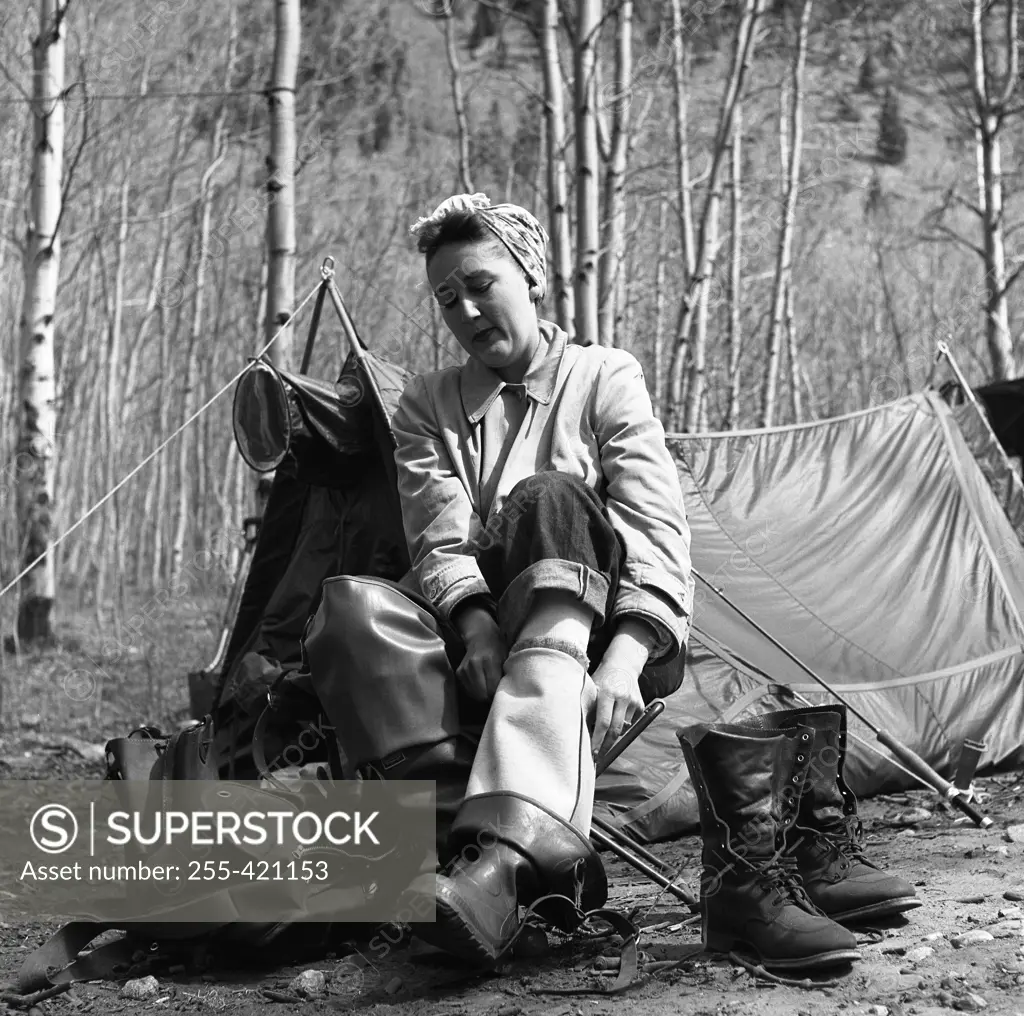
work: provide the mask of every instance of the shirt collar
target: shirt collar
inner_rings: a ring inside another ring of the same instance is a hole
[[[462,367],[460,379],[461,394],[464,408],[471,425],[479,422],[503,388],[524,388],[527,396],[544,405],[549,404],[553,396],[559,368],[567,341],[567,334],[552,322],[541,320],[539,324],[541,340],[523,380],[522,386],[506,384],[494,370],[472,357]]]

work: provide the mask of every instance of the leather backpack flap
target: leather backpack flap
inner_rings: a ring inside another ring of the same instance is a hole
[[[106,779],[131,781],[151,779],[154,765],[158,762],[169,738],[154,727],[143,727],[131,732],[128,736],[110,739],[105,746],[107,768]]]
[[[164,785],[169,781],[219,780],[219,757],[214,744],[214,731],[212,718],[208,715],[204,720],[176,732],[170,737],[158,763],[153,769],[146,799],[149,808],[167,811],[174,808],[172,789]]]
[[[162,768],[158,778],[164,780],[219,780],[220,760],[216,746],[214,724],[211,716],[207,715],[204,720],[176,732],[170,739],[162,757]]]
[[[159,774],[162,770],[162,757],[170,738],[155,728],[145,727],[134,731],[126,737],[110,739],[105,746],[107,765],[106,779],[117,782],[116,792],[123,808],[131,813],[144,810],[149,793],[149,781],[160,778]]]

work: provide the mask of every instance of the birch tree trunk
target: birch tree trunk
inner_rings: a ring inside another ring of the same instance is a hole
[[[667,226],[668,200],[663,196],[659,202],[658,235],[654,286],[653,369],[653,404],[657,413],[663,403],[663,394],[665,374],[664,350],[665,286],[667,251]]]
[[[84,450],[82,457],[82,467],[81,482],[78,494],[80,501],[77,517],[83,515],[93,500],[93,478],[100,471],[94,466],[100,442],[95,439],[100,426],[97,422],[100,408],[99,401],[100,384],[96,383],[91,388],[83,416],[82,427]],[[71,561],[71,570],[80,579],[80,585],[88,586],[88,582],[81,582],[82,577],[89,578],[89,563],[94,557],[93,546],[86,543],[87,534],[83,534],[83,539],[74,542],[74,548]],[[94,524],[89,527],[90,531],[100,528]],[[97,521],[94,516],[93,523]]]
[[[737,429],[739,424],[739,403],[741,382],[742,326],[741,308],[742,294],[742,256],[743,236],[742,205],[742,105],[737,105],[733,128],[730,156],[731,170],[730,215],[730,265],[728,342],[729,368],[729,391],[724,429]]]
[[[601,97],[610,100],[612,108],[611,149],[604,182],[604,208],[601,253],[599,265],[599,341],[602,346],[615,346],[615,327],[625,246],[626,220],[626,198],[625,181],[629,152],[632,67],[632,28],[633,0],[619,0],[616,16],[617,31],[616,38],[615,75],[612,94]]]
[[[780,345],[782,336],[786,294],[791,279],[793,234],[799,188],[802,147],[803,83],[812,0],[802,0],[795,52],[789,74],[789,102],[780,102],[780,146],[785,159],[784,180],[783,217],[777,251],[766,359],[762,388],[760,427],[771,427],[774,418]]]
[[[271,85],[268,91],[270,129],[270,151],[268,159],[268,290],[265,334],[268,341],[287,320],[293,309],[296,243],[295,234],[295,189],[294,182],[297,152],[295,118],[295,89],[300,46],[300,0],[275,0],[275,46]],[[268,358],[283,369],[291,369],[292,360],[293,332],[290,325],[269,350]]]
[[[35,560],[52,542],[56,466],[55,451],[56,423],[54,363],[54,327],[61,244],[56,229],[60,217],[65,105],[59,98],[64,88],[65,31],[64,18],[67,4],[61,0],[39,0],[40,31],[33,45],[33,100],[34,128],[29,223],[24,259],[24,298],[21,320],[20,395],[21,407],[17,459],[17,510],[19,545],[23,567]],[[55,556],[50,552],[21,581],[16,632],[22,642],[53,642],[52,612],[56,594]]]
[[[270,151],[267,162],[268,172],[267,193],[268,201],[267,244],[268,256],[267,311],[265,325],[265,340],[269,340],[288,319],[294,305],[294,288],[296,245],[295,232],[295,167],[297,152],[295,117],[295,90],[300,47],[300,0],[275,0],[275,43],[271,85],[268,91],[270,131]],[[293,358],[293,329],[289,325],[269,349],[266,357],[280,368],[291,369]],[[256,486],[257,514],[263,514],[274,476],[272,472],[258,475]]]
[[[123,373],[121,367],[122,330],[124,298],[124,281],[127,255],[128,219],[132,165],[131,160],[126,158],[120,190],[119,213],[114,272],[114,282],[109,316],[109,337],[106,360],[106,386],[104,435],[106,447],[105,489],[110,490],[117,484],[118,456],[121,440],[122,394]],[[123,507],[118,496],[114,495],[107,507],[105,518],[106,543],[110,553],[117,606],[122,613],[124,608],[124,545],[121,534],[121,512]],[[119,638],[119,613],[115,611],[115,638]]]
[[[972,46],[973,74],[972,87],[975,110],[975,133],[979,172],[979,203],[982,215],[983,245],[986,295],[985,304],[986,336],[994,378],[1000,380],[1015,377],[1017,372],[1012,338],[1010,332],[1007,293],[1009,287],[1018,277],[1016,271],[1009,279],[1006,268],[1001,156],[1001,134],[1007,112],[1007,106],[1017,89],[1019,70],[1019,47],[1018,34],[1019,0],[1006,0],[1006,73],[1003,85],[997,94],[990,80],[989,65],[991,61],[985,38],[985,19],[991,6],[988,0],[972,0]]]
[[[542,5],[541,51],[544,87],[547,148],[546,156],[547,168],[548,216],[551,255],[550,262],[554,292],[555,320],[573,342],[575,333],[574,298],[565,147],[564,93],[558,55],[558,31],[559,17],[558,0],[538,0]]]
[[[599,158],[596,113],[597,88],[596,83],[597,39],[601,14],[601,0],[579,0],[577,12],[577,34],[575,42],[575,72],[574,89],[576,133],[577,247],[577,260],[575,286],[575,342],[585,345],[596,344],[599,338],[597,271],[599,251]]]
[[[531,192],[530,209],[532,215],[540,221],[540,205],[543,181],[546,170],[547,162],[546,150],[548,145],[547,132],[547,120],[546,115],[538,126],[538,143],[536,159],[533,165],[533,172],[531,180]]]
[[[676,150],[677,190],[680,233],[684,258],[685,276],[681,283],[684,291],[689,289],[695,266],[692,190],[689,175],[688,131],[688,105],[686,89],[686,56],[681,5],[681,0],[671,0],[672,32],[672,71],[675,111],[674,125]]]
[[[785,330],[787,341],[787,350],[789,369],[790,406],[793,423],[801,423],[803,419],[802,401],[800,391],[800,365],[795,333],[794,318],[794,301],[792,279],[787,281],[785,305]]]
[[[160,585],[161,577],[166,573],[165,546],[167,539],[167,517],[169,513],[170,456],[166,451],[155,460],[157,475],[156,507],[153,528],[152,563],[150,575],[151,586],[154,590]],[[157,427],[159,441],[163,441],[168,432],[172,374],[170,369],[171,355],[171,344],[169,320],[172,316],[164,303],[160,301],[158,313],[160,323],[159,336],[159,394]],[[180,320],[180,312],[173,315],[175,321]],[[169,235],[167,241],[168,247],[171,239]]]
[[[455,23],[454,8],[450,6],[443,18],[446,56],[449,70],[450,86],[457,131],[460,185],[464,193],[472,193],[473,189],[471,180],[469,138],[469,128],[466,114],[461,69],[459,61],[455,33]]]
[[[672,419],[676,428],[683,422],[683,406],[682,392],[688,345],[701,293],[713,269],[709,229],[712,219],[717,217],[721,197],[720,180],[722,165],[731,135],[734,114],[754,52],[757,26],[764,9],[765,0],[745,0],[737,30],[730,75],[721,105],[716,136],[708,170],[708,193],[702,212],[695,245],[695,269],[691,284],[683,294],[676,331],[665,418]]]
[[[685,399],[684,432],[694,432],[707,429],[706,381],[707,337],[711,281],[719,247],[719,222],[721,202],[721,192],[713,202],[708,225],[708,276],[700,288],[693,344],[692,342],[690,376]]]

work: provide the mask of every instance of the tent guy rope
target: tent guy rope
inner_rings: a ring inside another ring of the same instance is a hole
[[[239,380],[269,349],[321,287],[319,282],[292,312],[288,318],[252,359],[150,453],[31,562],[27,565],[5,586],[0,591],[0,599],[17,586],[20,581],[70,535],[111,498],[185,430],[191,425]]]

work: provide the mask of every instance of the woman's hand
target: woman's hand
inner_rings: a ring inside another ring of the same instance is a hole
[[[642,713],[645,706],[639,687],[639,678],[657,637],[652,627],[641,620],[627,616],[619,623],[616,632],[592,678],[597,690],[595,721],[592,737],[592,748],[595,759],[609,749],[621,735],[625,727],[632,722]]]
[[[597,691],[595,723],[592,738],[592,748],[595,759],[609,749],[621,735],[625,727],[644,711],[644,703],[639,687],[639,674],[611,663],[602,662],[592,676]]]
[[[502,675],[507,651],[496,620],[487,609],[473,605],[458,612],[452,620],[466,647],[466,654],[456,670],[456,677],[470,696],[479,701],[488,702],[492,699]]]

